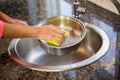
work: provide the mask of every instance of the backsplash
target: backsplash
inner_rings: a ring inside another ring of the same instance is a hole
[[[87,0],[89,1],[96,4],[97,5],[101,7],[110,11],[114,13],[119,14],[118,10],[117,9],[114,5],[111,0]],[[120,0],[118,0],[119,1],[120,3]]]

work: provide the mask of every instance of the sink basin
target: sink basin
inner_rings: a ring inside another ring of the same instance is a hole
[[[85,66],[94,62],[102,57],[106,53],[109,48],[110,43],[107,35],[103,30],[98,27],[88,23],[85,23],[85,25],[87,29],[87,34],[85,38],[79,47],[79,49],[73,53],[68,55],[61,56],[53,55],[46,53],[44,49],[40,46],[39,41],[35,39],[29,38],[14,39],[11,41],[9,46],[8,49],[9,54],[13,60],[17,62],[18,64],[27,68],[29,68],[35,70],[41,71],[54,72],[63,71],[72,69]]]

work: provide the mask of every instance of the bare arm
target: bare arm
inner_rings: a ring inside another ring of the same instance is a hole
[[[4,21],[4,27],[2,39],[3,37],[4,39],[7,38],[28,38],[26,37],[30,38],[28,37],[33,38],[47,40],[56,40],[56,37],[63,39],[64,39],[64,32],[59,30],[59,29],[52,25],[47,25],[43,27],[38,27],[24,26],[24,27],[21,25],[17,25],[6,23]]]
[[[4,27],[3,34],[2,38],[19,38],[30,37],[34,37],[36,33],[34,29],[31,27],[26,26],[22,27],[21,25],[17,25],[6,23],[4,21]]]
[[[3,34],[2,38],[27,38],[29,37],[39,39],[49,40],[53,40],[57,41],[56,38],[57,37],[63,39],[64,39],[64,32],[59,30],[58,28],[52,25],[46,25],[43,27],[36,27],[28,26],[28,25],[25,21],[17,20],[19,19],[14,19],[1,12],[0,13],[0,21],[1,19],[4,23],[4,27]]]

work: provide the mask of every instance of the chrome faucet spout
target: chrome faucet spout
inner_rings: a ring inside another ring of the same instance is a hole
[[[80,2],[77,0],[75,0],[73,3],[73,16],[78,19],[80,18],[81,14],[84,14],[86,10],[86,0],[85,1],[85,6],[83,7],[80,6]]]
[[[80,3],[77,1],[79,0],[75,0],[75,2],[73,2],[73,16],[76,18],[78,18],[79,14],[77,11],[78,7],[79,9]]]

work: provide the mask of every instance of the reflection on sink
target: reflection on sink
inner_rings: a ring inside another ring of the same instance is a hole
[[[43,71],[54,72],[68,70],[76,68],[85,66],[91,63],[92,63],[100,58],[106,53],[109,48],[109,43],[110,45],[109,39],[105,32],[99,28],[95,26],[88,23],[86,23],[87,30],[87,34],[85,39],[82,43],[77,51],[75,51],[75,53],[69,55],[61,56],[52,55],[48,54],[44,51],[39,44],[39,41],[34,39],[29,38],[21,39],[13,39],[10,44],[8,49],[9,53],[13,60],[14,60],[19,64],[25,67],[36,70]]]

